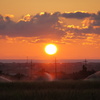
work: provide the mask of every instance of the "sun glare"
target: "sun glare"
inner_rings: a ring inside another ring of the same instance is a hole
[[[53,44],[48,44],[45,48],[45,52],[50,55],[52,55],[56,53],[57,51],[57,47]]]

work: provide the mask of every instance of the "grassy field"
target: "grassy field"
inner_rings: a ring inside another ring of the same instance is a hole
[[[22,82],[6,83],[0,83],[0,100],[100,100],[100,82],[92,82],[76,81],[57,81],[55,82]]]

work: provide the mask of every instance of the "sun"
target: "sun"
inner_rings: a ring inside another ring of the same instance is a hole
[[[47,46],[46,44],[45,51],[46,53],[50,55],[52,55],[56,53],[57,52],[57,48],[56,45],[52,44],[48,44]]]

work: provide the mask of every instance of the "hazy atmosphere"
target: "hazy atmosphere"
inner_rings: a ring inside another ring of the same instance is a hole
[[[0,100],[100,100],[100,0],[0,0]]]
[[[15,1],[11,0],[1,0],[0,5],[0,59],[26,59],[27,55],[30,59],[50,59],[55,56],[59,59],[100,59],[100,10],[100,5],[99,7],[100,1],[98,0],[91,0],[93,1],[86,0],[82,1],[78,0],[72,0],[74,1],[68,0],[54,0],[35,0],[37,1],[29,0],[19,0]],[[44,48],[48,43],[52,43],[56,45],[58,49],[58,52],[53,56],[49,56],[45,53]]]

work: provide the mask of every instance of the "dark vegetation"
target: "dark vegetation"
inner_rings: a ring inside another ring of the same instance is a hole
[[[93,70],[95,69],[89,70],[88,71],[86,65],[83,65],[82,68],[83,69],[78,72],[74,72],[76,73],[70,74],[72,75],[72,79],[76,80],[80,79],[84,79],[90,75],[95,73],[97,71]]]
[[[0,85],[0,100],[100,100],[100,81],[94,81],[96,82],[90,81],[84,81],[83,79],[99,70],[93,68],[99,67],[100,63],[96,64],[94,64],[95,67],[92,66],[90,70],[89,67],[90,69],[89,63],[88,66],[85,62],[85,64],[81,63],[61,64],[57,64],[57,80],[59,81],[48,81],[50,82],[44,81],[36,81],[34,78],[34,76],[42,75],[45,72],[47,72],[51,74],[51,75],[55,75],[54,69],[54,65],[52,64],[36,64],[28,63],[30,64],[22,63],[20,64],[16,63],[12,63],[8,64],[0,63],[0,76],[3,76],[9,78],[7,79],[15,80],[12,82],[1,82]],[[66,72],[71,68],[73,68],[71,72],[71,73]],[[71,80],[73,81],[70,81]]]
[[[43,82],[23,82],[25,83],[21,82],[7,83],[0,83],[0,100],[100,100],[100,82],[94,82],[78,81],[57,81],[49,82],[45,82],[41,81]]]
[[[54,63],[34,63],[30,62],[32,63],[0,63],[0,75],[3,75],[11,79],[12,80],[18,81],[19,80],[35,80],[35,76],[39,76],[39,75],[44,73],[46,72],[54,76],[55,76],[55,65]],[[100,63],[91,63],[83,62],[79,62],[77,63],[58,63],[56,64],[57,66],[57,79],[60,80],[71,80],[69,79],[76,80],[84,79],[88,76],[100,70]]]

